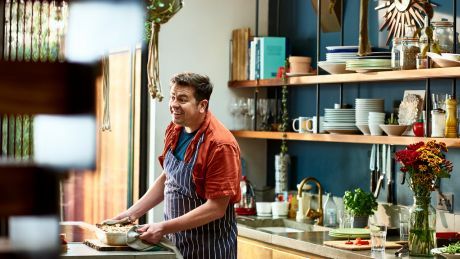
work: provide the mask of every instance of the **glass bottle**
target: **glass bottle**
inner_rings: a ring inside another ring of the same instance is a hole
[[[337,225],[337,207],[331,195],[331,193],[327,193],[327,196],[326,201],[324,207],[324,226],[329,227],[336,227]]]
[[[391,55],[391,66],[393,70],[399,70],[401,69],[400,64],[400,59],[401,43],[401,39],[399,38],[393,38],[392,44]]]
[[[431,251],[435,246],[436,213],[436,211],[430,203],[431,199],[430,194],[424,195],[418,195],[414,192],[414,203],[410,210],[409,235],[409,239],[408,241],[410,253],[411,256],[432,256]]]
[[[416,58],[420,51],[419,45],[418,38],[403,38],[402,43],[401,53],[400,60],[400,65],[402,70],[416,69]]]
[[[446,101],[446,111],[445,132],[445,137],[450,138],[456,138],[458,134],[457,133],[457,117],[456,115],[457,101],[451,97],[449,97]]]
[[[441,53],[453,53],[454,33],[453,27],[453,23],[443,19],[444,20],[433,22],[432,21],[432,25],[434,29],[433,34],[433,40],[439,45]]]

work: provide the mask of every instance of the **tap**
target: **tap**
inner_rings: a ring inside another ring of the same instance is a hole
[[[298,190],[298,197],[302,197],[302,193],[303,185],[310,181],[315,183],[317,187],[318,191],[318,209],[316,210],[309,208],[307,212],[306,213],[306,217],[312,219],[318,219],[317,221],[317,225],[323,225],[323,217],[322,200],[322,196],[323,190],[322,192],[322,187],[319,181],[313,177],[307,177],[302,180],[299,185]]]

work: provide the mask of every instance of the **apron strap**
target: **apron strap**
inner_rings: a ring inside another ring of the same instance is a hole
[[[199,149],[201,145],[204,140],[204,133],[201,134],[203,135],[201,135],[199,140],[197,144],[196,151],[195,150],[193,158],[190,164],[195,165],[196,160],[198,155]]]

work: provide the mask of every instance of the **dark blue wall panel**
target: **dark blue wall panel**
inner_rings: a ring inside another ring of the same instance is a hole
[[[331,192],[336,196],[342,196],[345,190],[361,187],[365,190],[369,190],[369,166],[370,144],[349,144],[293,141],[289,144],[289,153],[292,157],[292,164],[290,169],[289,184],[290,189],[296,189],[296,184],[306,177],[313,176],[319,180],[327,191]],[[280,0],[280,13],[279,35],[290,38],[292,55],[298,55],[309,56],[316,60],[316,15],[309,0]],[[355,98],[385,98],[385,113],[393,112],[394,103],[402,100],[405,89],[418,90],[425,90],[425,80],[419,81],[374,83],[344,84],[344,103],[354,105]],[[301,116],[314,116],[316,104],[316,87],[295,87],[289,88],[289,110],[290,118]],[[359,0],[344,0],[344,45],[358,45],[359,17]],[[455,211],[460,211],[460,192],[458,187],[460,183],[460,149],[451,149],[446,157],[454,162],[454,171],[450,180],[442,180],[441,186],[443,192],[453,192],[457,198],[455,200]],[[339,103],[339,85],[321,85],[320,114],[324,116],[324,108],[333,108],[334,103]],[[377,1],[369,1],[369,31],[372,46],[378,46],[378,36],[386,38],[386,32],[378,32],[378,20],[377,13],[374,9]],[[274,157],[279,151],[280,141],[270,140],[268,144],[268,185],[274,186]],[[406,185],[399,185],[399,171],[397,168],[396,179],[397,203],[405,205],[412,204],[412,194]],[[325,46],[332,45],[340,45],[340,33],[321,33],[321,60],[325,60]],[[435,93],[450,93],[453,80],[432,80],[431,91]],[[276,1],[270,0],[270,20],[269,29],[270,35],[276,35]],[[442,6],[437,8],[435,12],[444,12],[446,17],[452,19],[451,1],[442,1]],[[385,201],[386,191],[384,188],[379,199]],[[396,146],[397,150],[401,150],[403,146]]]

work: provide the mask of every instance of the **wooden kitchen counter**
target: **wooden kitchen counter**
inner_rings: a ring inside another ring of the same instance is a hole
[[[72,259],[128,259],[175,259],[176,257],[174,253],[167,251],[142,252],[134,251],[98,251],[87,246],[82,243],[78,242],[68,243],[68,248],[66,253],[61,254],[61,258]]]
[[[388,259],[399,258],[395,256],[396,249],[386,249],[384,253],[372,254],[370,250],[366,250],[356,251],[340,249],[324,245],[323,244],[324,241],[332,240],[336,240],[329,236],[327,231],[311,231],[296,233],[287,233],[273,234],[255,229],[238,223],[238,237],[243,237],[243,240],[248,239],[282,248],[284,248],[311,255],[312,258],[316,258],[315,255],[319,258],[359,259],[367,259],[371,258]],[[390,237],[386,239],[394,242],[396,237]],[[404,258],[417,258],[406,255]],[[299,257],[291,257],[295,259]]]

